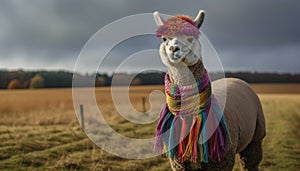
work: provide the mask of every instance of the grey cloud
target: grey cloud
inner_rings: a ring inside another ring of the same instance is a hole
[[[127,1],[123,0],[117,1],[105,0],[101,1],[63,0],[47,0],[43,1],[33,0],[22,1],[12,0],[1,0],[0,5],[0,68],[7,68],[59,68],[71,70],[81,49],[89,38],[103,26],[120,18],[138,13],[150,13],[156,10],[170,15],[181,14],[195,16],[199,8],[207,11],[205,22],[202,30],[218,51],[224,64],[225,69],[234,70],[293,72],[300,72],[294,65],[300,62],[299,46],[300,42],[300,24],[297,19],[300,14],[300,1],[296,0],[283,1],[279,0],[267,0],[263,1],[257,0],[248,1],[232,0],[224,1],[208,0],[204,1],[192,0],[188,1],[172,0],[155,0],[147,1],[133,0]],[[127,42],[125,46],[116,49],[115,59],[119,53],[129,54],[142,48],[143,44],[139,44]],[[150,43],[144,47],[156,47],[159,41],[153,37],[146,40]],[[264,61],[271,61],[261,66]],[[36,60],[36,64],[30,64]]]

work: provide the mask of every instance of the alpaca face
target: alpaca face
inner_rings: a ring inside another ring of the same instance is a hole
[[[187,65],[189,66],[195,64],[200,58],[201,60],[201,49],[199,41],[197,40],[192,36],[179,36],[177,37],[162,37],[162,43],[160,49],[160,54],[162,62],[167,66],[182,65]]]
[[[197,38],[198,38],[200,34],[199,29],[203,23],[205,11],[200,10],[196,18],[194,19],[187,16],[179,16],[171,17],[166,21],[162,18],[158,12],[154,12],[154,18],[156,23],[159,27],[157,31],[157,36],[162,38],[162,43],[160,47],[160,55],[163,63],[167,66],[189,66],[193,65],[198,62],[199,58],[201,61],[201,48],[200,43]]]

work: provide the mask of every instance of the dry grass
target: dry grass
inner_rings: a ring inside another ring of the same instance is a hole
[[[121,158],[111,155],[95,146],[84,134],[81,129],[74,114],[71,89],[44,89],[42,90],[28,90],[0,91],[0,111],[1,115],[0,124],[0,170],[114,170],[169,170],[169,164],[166,158],[157,157],[143,160],[130,160]],[[299,170],[300,152],[300,94],[291,94],[293,90],[298,91],[299,85],[284,85],[280,86],[267,84],[268,85],[254,85],[255,90],[261,93],[269,93],[281,90],[280,93],[291,93],[289,94],[260,94],[260,96],[266,116],[267,128],[267,135],[264,142],[264,158],[261,166],[261,170]],[[133,124],[121,118],[112,104],[109,88],[98,88],[96,91],[97,101],[106,120],[120,133],[127,136],[132,137],[154,136],[155,126],[156,123],[145,125]],[[148,95],[152,90],[162,90],[163,86],[148,86],[144,87],[133,87],[130,91],[130,98],[134,106],[137,110],[142,111],[141,98]],[[148,100],[146,107],[149,108]],[[238,162],[235,168],[237,170]]]
[[[257,93],[268,94],[299,94],[300,92],[300,84],[252,84],[252,86]]]
[[[0,111],[2,119],[0,121],[0,125],[41,125],[62,124],[66,124],[70,123],[70,119],[75,122],[75,117],[73,110],[73,105],[71,93],[71,89],[44,89],[42,90],[4,90],[0,91],[0,97],[1,95],[0,104]]]

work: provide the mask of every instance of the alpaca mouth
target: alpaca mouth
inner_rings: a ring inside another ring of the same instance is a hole
[[[180,55],[173,55],[169,57],[169,61],[173,63],[177,63],[181,61],[182,56]]]
[[[174,54],[173,57],[173,59],[180,59],[181,57],[181,55],[179,54]]]
[[[177,57],[173,56],[170,58],[172,62],[176,62],[176,64],[179,60],[180,62],[181,57],[179,56]]]

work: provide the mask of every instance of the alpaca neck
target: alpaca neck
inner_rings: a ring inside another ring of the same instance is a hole
[[[173,66],[168,68],[168,72],[170,76],[172,83],[179,85],[188,85],[193,84],[201,80],[205,71],[205,69],[201,60],[199,59],[194,65],[188,66],[184,65],[178,66]]]

